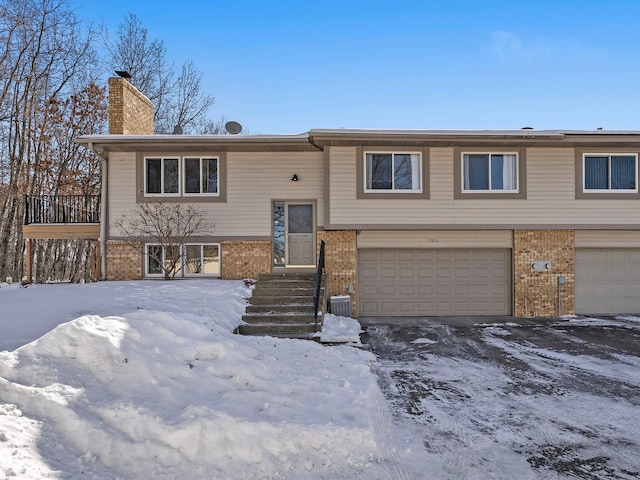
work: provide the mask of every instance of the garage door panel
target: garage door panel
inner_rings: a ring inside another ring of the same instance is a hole
[[[640,249],[610,249],[576,249],[575,260],[575,307],[576,313],[595,314],[640,313]]]
[[[359,255],[359,273],[360,315],[413,315],[509,315],[511,310],[510,263],[511,258],[509,249],[411,249],[407,250],[379,249],[361,249]],[[376,288],[369,287],[376,284]]]
[[[433,284],[418,284],[417,287],[417,292],[418,296],[426,297],[427,296],[431,296],[435,294],[435,285]]]
[[[403,268],[399,268],[398,273],[399,271],[399,278],[404,279],[410,278],[413,279],[416,277],[416,273],[414,268],[405,267]]]
[[[377,289],[379,294],[385,296],[395,296],[398,294],[397,287],[395,284],[383,284]]]
[[[379,259],[379,261],[386,262],[395,262],[397,259],[397,252],[393,251],[384,251],[380,254]]]
[[[399,305],[399,309],[402,315],[406,315],[408,314],[413,315],[415,312],[415,304],[412,302],[400,302]]]
[[[428,263],[432,262],[435,258],[435,251],[431,250],[417,250],[416,258],[418,263],[424,262]]]
[[[397,260],[400,262],[415,262],[416,260],[416,255],[414,251],[408,250],[406,251],[399,251],[399,252],[397,256]]]
[[[455,268],[454,273],[456,279],[467,280],[473,278],[473,270],[469,267],[459,267]]]
[[[414,284],[402,284],[398,286],[398,291],[400,296],[410,296],[412,297],[416,295],[416,285]]]
[[[435,310],[435,306],[433,301],[418,301],[414,303],[416,306],[416,311],[418,312],[433,311]]]
[[[379,294],[380,290],[381,289],[377,286],[379,285],[371,284],[367,284],[369,285],[363,285],[362,288],[362,292],[365,298],[367,297],[371,297]]]
[[[397,313],[399,313],[396,307],[396,302],[381,302],[380,305],[380,312],[386,315],[393,315]]]
[[[419,266],[418,266],[416,270],[416,278],[419,279],[429,279],[434,278],[434,269],[432,268],[427,268]]]
[[[444,279],[449,279],[453,278],[453,269],[450,267],[440,267],[436,269],[436,278],[441,281]]]

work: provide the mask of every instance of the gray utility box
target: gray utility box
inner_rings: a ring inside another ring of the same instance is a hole
[[[351,300],[350,296],[334,296],[330,298],[330,310],[333,315],[348,317],[351,317]]]

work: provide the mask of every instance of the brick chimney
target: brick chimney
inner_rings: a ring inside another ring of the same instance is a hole
[[[119,77],[112,77],[108,79],[109,93],[109,133],[117,135],[153,135],[154,131],[154,108],[152,102],[125,78]]]

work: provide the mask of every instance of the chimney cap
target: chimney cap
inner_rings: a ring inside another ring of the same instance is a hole
[[[115,73],[119,76],[126,79],[130,79],[131,77],[130,73],[126,71],[118,70],[116,70]]]

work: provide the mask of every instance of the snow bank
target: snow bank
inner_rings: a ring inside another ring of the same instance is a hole
[[[249,290],[240,282],[204,281],[172,282],[109,282],[101,284],[10,289],[22,300],[38,301],[39,292],[49,299],[51,289],[57,289],[58,296],[49,309],[73,310],[73,302],[82,291],[101,299],[87,310],[118,313],[110,315],[91,313],[62,324],[40,338],[13,351],[0,352],[0,475],[30,479],[49,477],[72,478],[347,478],[350,472],[365,472],[380,456],[372,410],[382,397],[370,368],[373,355],[348,346],[328,347],[313,342],[233,335],[231,331],[239,322]],[[20,309],[2,292],[3,307],[17,319]]]

